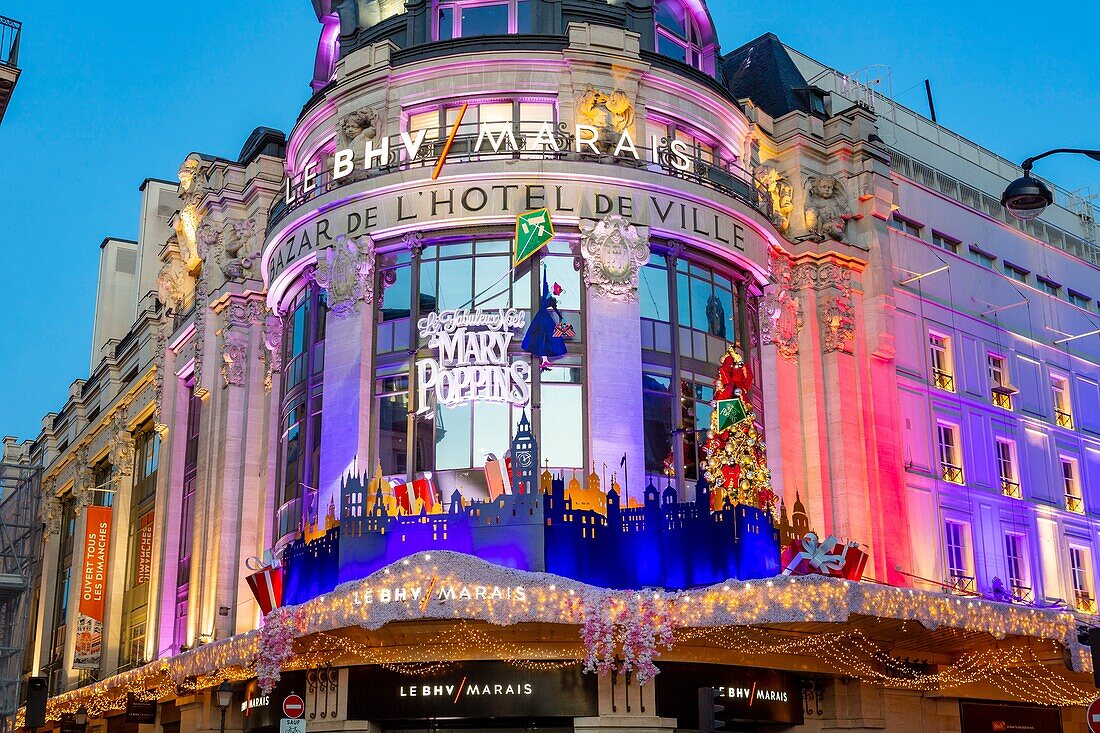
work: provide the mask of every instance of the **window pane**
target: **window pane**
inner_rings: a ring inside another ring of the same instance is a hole
[[[486,126],[493,130],[498,130],[510,125],[513,117],[513,106],[511,102],[505,102],[501,103],[488,103],[479,105],[480,123]]]
[[[535,134],[542,128],[544,122],[554,123],[554,105],[541,103],[521,103],[519,119],[521,132]]]
[[[435,430],[435,469],[442,470],[467,468],[471,467],[471,444],[472,436],[471,413],[471,404],[467,403],[449,407],[437,406]]]
[[[461,8],[460,36],[465,37],[495,34],[508,34],[508,6],[506,2],[501,4],[466,7]]]
[[[672,449],[672,409],[671,378],[648,374],[643,374],[643,401],[645,456],[645,467],[647,472],[658,473],[664,471],[664,463]]]
[[[411,291],[411,284],[410,269],[407,265],[384,272],[382,276],[383,289],[383,304],[381,312],[383,322],[410,317]]]
[[[690,281],[691,293],[691,304],[692,312],[691,316],[692,326],[695,330],[710,332],[708,314],[708,310],[714,310],[713,308],[709,308],[712,296],[712,285],[693,276]]]
[[[580,310],[581,304],[581,289],[580,273],[574,268],[572,258],[554,257],[548,257],[543,260],[546,267],[548,283],[552,290],[555,283],[561,285],[562,291],[557,297],[558,307],[561,310]],[[541,293],[541,282],[539,285]]]
[[[677,308],[679,325],[691,327],[690,286],[690,281],[687,275],[682,273],[677,273]]]
[[[662,55],[686,63],[687,59],[686,48],[673,40],[671,37],[658,33],[657,40],[658,52]]]
[[[518,0],[517,5],[517,33],[532,33],[534,29],[533,9],[534,3],[532,0]]]
[[[500,460],[510,446],[510,439],[513,426],[511,418],[511,408],[510,404],[482,402],[474,404],[474,422],[473,467],[483,466],[490,452]]]
[[[447,310],[468,307],[472,299],[472,259],[458,259],[456,260],[444,260],[439,262],[438,306],[439,310]],[[422,284],[421,291],[427,288]]]
[[[640,271],[639,296],[642,317],[660,321],[665,323],[669,322],[669,298],[667,272],[665,268],[651,265],[647,265]]]
[[[439,8],[438,27],[438,40],[450,40],[453,36],[454,11],[452,7]]]
[[[408,127],[408,131],[411,136],[415,138],[416,133],[422,129],[426,131],[426,139],[433,139],[439,137],[439,113],[437,108],[429,111],[409,116]]]
[[[510,263],[508,257],[480,257],[474,260],[476,267],[475,272],[474,299],[473,308],[507,308],[509,304],[510,278]]]
[[[541,442],[542,458],[548,462],[550,466],[558,468],[580,468],[583,464],[582,444],[583,422],[580,387],[569,385],[543,385],[541,400]]]
[[[658,3],[655,14],[656,18],[656,23],[662,28],[675,33],[682,38],[686,38],[685,25],[685,13],[684,8],[678,0],[665,0]]]

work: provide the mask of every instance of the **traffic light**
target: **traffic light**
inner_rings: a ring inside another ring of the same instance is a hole
[[[25,717],[25,728],[32,730],[44,726],[46,722],[46,712],[48,693],[47,677],[33,676],[27,679],[27,691]]]
[[[716,690],[711,687],[703,687],[698,689],[698,707],[699,729],[700,733],[710,733],[726,726],[725,722],[717,719],[717,715],[725,710],[724,706],[716,703]]]

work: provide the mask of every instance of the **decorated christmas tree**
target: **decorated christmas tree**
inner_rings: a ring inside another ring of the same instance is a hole
[[[736,344],[728,346],[719,369],[712,406],[711,423],[704,449],[703,472],[711,488],[711,509],[716,510],[722,508],[728,499],[730,504],[746,504],[760,508],[774,515],[777,497],[772,490],[764,440],[756,426],[755,414],[748,399],[753,379],[753,375]]]

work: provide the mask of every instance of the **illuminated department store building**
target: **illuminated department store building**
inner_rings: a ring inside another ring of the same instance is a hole
[[[283,697],[300,692],[311,730],[480,727],[649,731],[696,727],[696,689],[715,686],[731,728],[980,731],[1008,717],[1046,730],[1080,730],[1091,688],[1078,629],[1096,623],[1100,401],[1097,337],[1068,338],[1092,331],[1100,295],[1094,222],[1064,199],[1026,227],[1005,216],[996,199],[1016,167],[767,35],[724,53],[702,0],[390,0],[320,3],[313,91],[289,134],[258,127],[235,160],[191,153],[174,180],[143,183],[139,241],[103,241],[91,369],[34,441],[7,449],[44,465],[46,537],[25,668],[50,679],[54,725],[84,706],[93,731],[217,730],[216,687],[228,678],[235,695],[225,717],[227,730],[277,731]],[[715,500],[699,480],[720,361],[735,342],[756,377],[746,397],[766,444],[778,519]],[[298,619],[295,652],[270,695],[256,681],[271,652],[257,635],[263,613],[250,586],[273,560]],[[861,580],[777,577],[780,549],[811,530],[853,541],[867,557]],[[618,647],[607,676],[581,669],[600,632],[661,635],[651,617],[668,619],[676,635],[649,681]],[[565,349],[545,362],[520,342],[541,315],[556,327]],[[548,217],[554,239],[514,268],[514,240]],[[126,722],[127,695],[157,700],[155,723]],[[470,318],[449,342],[455,310]],[[558,310],[543,310],[544,279]]]

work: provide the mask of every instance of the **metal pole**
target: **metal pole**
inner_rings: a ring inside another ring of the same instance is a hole
[[[220,707],[220,733],[225,733],[225,727],[227,707]]]

